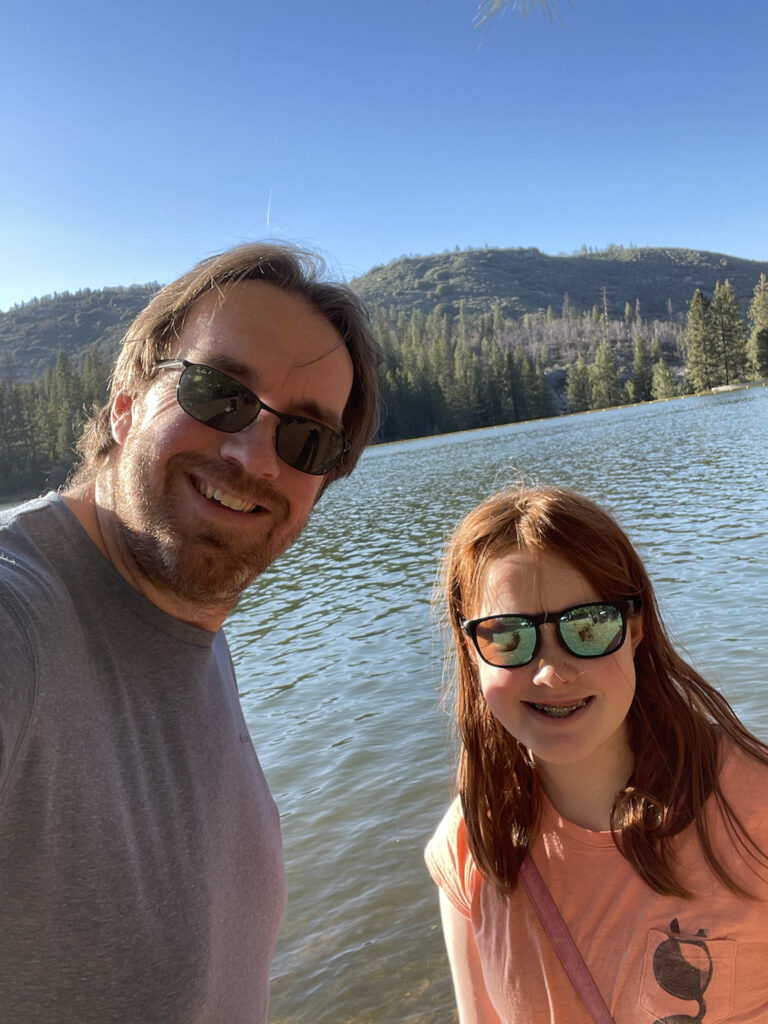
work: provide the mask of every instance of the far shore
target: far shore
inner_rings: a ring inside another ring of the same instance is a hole
[[[671,396],[667,398],[652,400],[645,402],[616,406],[609,408],[626,408],[671,401],[681,398],[693,398],[764,386],[768,386],[768,378],[715,387],[710,390],[686,395]],[[0,506],[7,506],[21,503],[38,497],[52,490],[58,490],[63,484],[57,487],[44,485],[42,489],[30,490],[8,495],[0,494]],[[577,413],[567,413],[552,417],[546,419],[555,421],[565,416],[580,416],[607,411],[607,408],[585,410]],[[370,446],[375,447],[389,445],[395,445],[423,439],[424,438],[403,438],[396,441],[380,442]],[[482,430],[490,430],[500,427],[516,425],[512,424],[495,424],[475,429]],[[516,421],[520,422],[544,422],[544,420]],[[431,437],[450,436],[448,434],[428,436]],[[458,431],[462,433],[467,431]]]

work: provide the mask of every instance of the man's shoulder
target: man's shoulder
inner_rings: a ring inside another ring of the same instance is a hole
[[[30,543],[47,536],[55,537],[57,530],[61,528],[62,515],[65,511],[65,504],[57,493],[51,491],[43,496],[0,510],[0,551],[24,551]]]
[[[28,619],[30,611],[34,611],[36,619],[45,607],[58,602],[58,585],[63,579],[67,562],[68,543],[66,518],[69,514],[58,496],[51,494],[0,512],[0,612],[7,619],[21,615]]]

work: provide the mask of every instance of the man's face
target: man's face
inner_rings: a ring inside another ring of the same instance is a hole
[[[213,606],[232,605],[245,587],[294,541],[306,522],[326,478],[300,472],[278,459],[273,438],[279,419],[263,410],[247,429],[230,435],[198,422],[179,408],[175,391],[181,368],[161,369],[146,393],[138,398],[118,394],[113,407],[113,433],[118,445],[108,468],[104,503],[115,514],[118,554],[130,572],[179,600]],[[245,383],[268,406],[283,413],[305,415],[339,430],[354,375],[350,355],[339,333],[303,299],[262,282],[243,282],[220,292],[207,292],[193,307],[180,334],[176,357],[214,367]]]

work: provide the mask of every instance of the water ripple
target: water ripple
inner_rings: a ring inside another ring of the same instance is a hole
[[[449,798],[453,756],[449,725],[439,709],[443,650],[431,605],[436,566],[447,535],[460,517],[493,489],[522,478],[574,486],[610,508],[630,533],[646,560],[672,633],[706,675],[718,681],[751,728],[768,738],[768,702],[763,695],[768,587],[766,582],[768,389],[753,389],[383,446],[366,453],[354,478],[333,486],[320,502],[305,536],[246,594],[227,627],[250,729],[282,814],[290,902],[274,963],[272,1024],[442,1024],[453,1019],[453,1000],[438,922],[436,892],[424,869],[421,850]]]

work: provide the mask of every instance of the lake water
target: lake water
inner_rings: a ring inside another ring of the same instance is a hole
[[[655,582],[667,624],[695,664],[723,689],[752,730],[768,739],[768,700],[765,667],[768,650],[768,471],[768,388],[755,388],[722,395],[690,398],[383,446],[368,451],[352,479],[335,485],[321,501],[306,535],[245,597],[228,627],[249,727],[281,812],[290,899],[274,965],[271,1021],[275,1024],[440,1024],[456,1020],[438,918],[437,893],[423,865],[422,850],[450,798],[454,755],[449,724],[440,710],[442,646],[430,607],[435,569],[446,535],[461,516],[492,490],[519,479],[572,486],[611,508],[637,544]]]
[[[755,388],[721,395],[690,398],[390,445],[369,450],[352,478],[333,486],[323,498],[304,537],[245,596],[227,626],[248,725],[281,812],[290,898],[273,968],[271,1024],[449,1024],[456,1019],[438,917],[437,892],[423,865],[422,849],[450,799],[454,756],[450,726],[440,709],[442,647],[431,606],[435,570],[446,536],[461,516],[491,491],[519,479],[572,486],[613,509],[646,560],[672,633],[707,677],[719,684],[751,729],[767,740],[768,574],[768,388]]]

